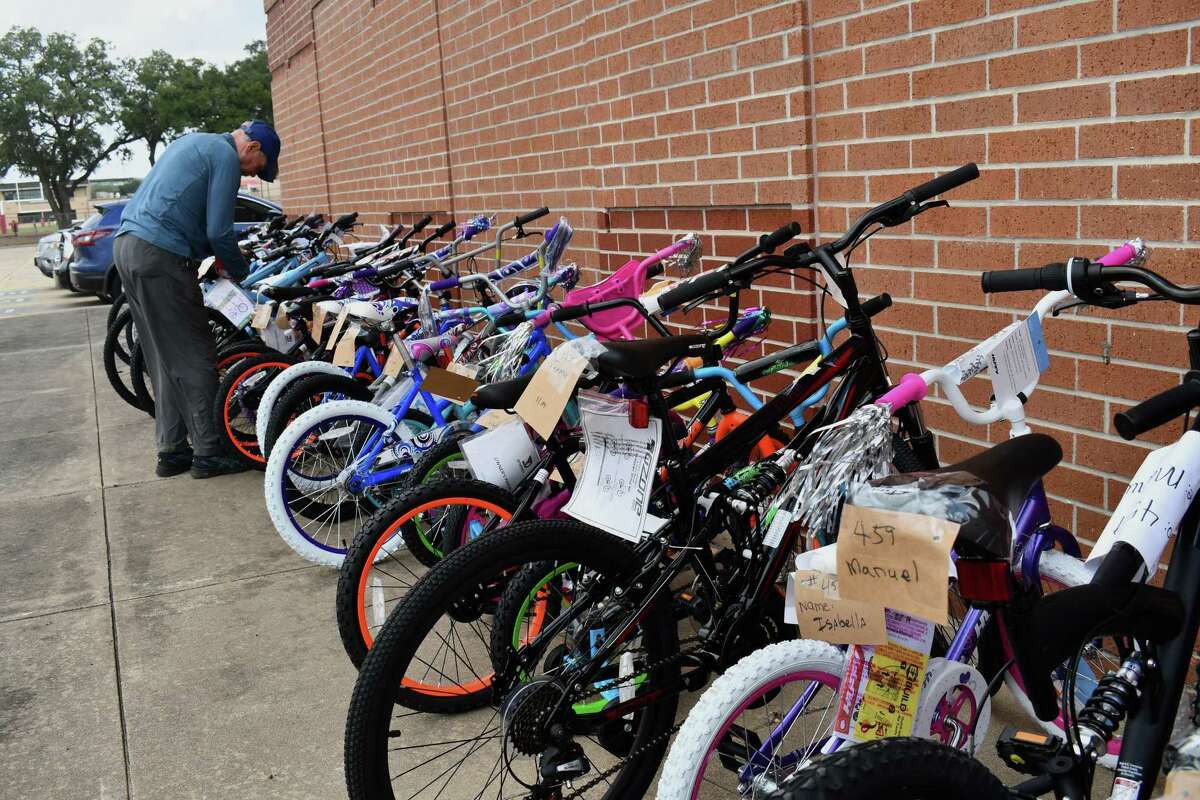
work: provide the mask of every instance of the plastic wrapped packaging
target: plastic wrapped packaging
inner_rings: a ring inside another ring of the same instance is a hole
[[[960,557],[995,559],[1012,557],[1012,528],[1010,512],[1006,505],[988,490],[985,482],[970,473],[957,471],[951,472],[913,473],[896,474],[857,484],[850,491],[846,501],[858,506],[937,517],[959,523],[960,528],[954,549]]]

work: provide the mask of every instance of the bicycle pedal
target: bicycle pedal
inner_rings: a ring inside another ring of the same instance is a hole
[[[996,743],[997,752],[1006,765],[1022,774],[1039,775],[1044,774],[1046,763],[1060,754],[1064,741],[1059,737],[1039,732],[1026,731],[1007,726],[1002,732]]]

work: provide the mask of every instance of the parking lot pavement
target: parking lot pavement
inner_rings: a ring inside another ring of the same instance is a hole
[[[94,296],[69,292],[56,287],[52,279],[42,275],[34,265],[35,245],[21,245],[17,246],[0,247],[0,319],[4,319],[70,308],[89,307],[98,307],[103,304]]]
[[[342,731],[355,673],[342,652],[333,620],[334,572],[303,563],[276,537],[265,514],[257,471],[198,482],[185,475],[165,480],[153,476],[153,421],[121,402],[107,383],[100,360],[107,307],[34,285],[36,299],[0,319],[0,414],[7,424],[0,428],[0,675],[0,797],[105,800],[120,798],[321,799],[342,797]],[[32,250],[20,259],[0,248],[0,288],[45,280],[32,267]],[[1003,691],[993,712],[993,732],[1019,716]],[[981,755],[998,769],[989,744]]]

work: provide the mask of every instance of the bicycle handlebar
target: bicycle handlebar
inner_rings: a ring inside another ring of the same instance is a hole
[[[979,171],[976,163],[969,163],[911,189],[903,195],[916,203],[920,203],[971,181],[979,177]]]
[[[1200,404],[1200,377],[1191,372],[1184,383],[1160,393],[1114,416],[1114,426],[1121,437],[1127,440],[1133,440],[1139,435],[1151,430],[1187,413]]]

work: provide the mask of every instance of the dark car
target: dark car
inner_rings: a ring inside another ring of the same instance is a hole
[[[113,263],[113,241],[120,224],[120,218],[129,200],[120,200],[96,205],[97,212],[83,223],[73,236],[74,253],[69,266],[70,287],[76,291],[96,294],[108,301],[120,293],[120,281]],[[239,193],[235,208],[235,229],[240,232],[246,228],[282,213],[282,208],[272,201],[246,193]]]

